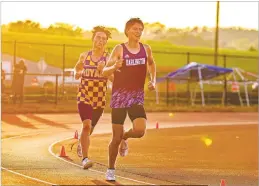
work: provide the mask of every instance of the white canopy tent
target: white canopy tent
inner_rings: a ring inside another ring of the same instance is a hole
[[[245,93],[246,105],[249,106],[250,106],[250,102],[249,98],[248,87],[250,85],[252,85],[252,89],[253,89],[257,88],[258,84],[258,75],[254,74],[250,72],[247,72],[242,69],[235,67],[231,69],[233,69],[233,72],[228,75],[226,79],[227,79],[227,84],[230,85],[236,85],[238,86],[237,91],[236,91],[239,97],[240,105],[242,106],[244,105],[243,100],[241,96],[240,89],[239,87],[243,85]],[[220,85],[224,84],[224,81],[214,80],[207,80],[209,81],[204,81],[204,84],[216,84]],[[225,96],[224,91],[223,94],[222,100],[223,100]],[[247,77],[251,77],[255,80],[248,80],[251,79]]]

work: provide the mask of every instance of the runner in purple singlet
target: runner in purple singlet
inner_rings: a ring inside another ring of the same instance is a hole
[[[106,175],[106,180],[112,181],[115,180],[115,164],[118,152],[119,152],[121,156],[126,156],[128,153],[128,144],[127,142],[128,138],[140,138],[144,136],[146,128],[147,117],[143,106],[144,102],[144,88],[147,71],[148,68],[152,80],[148,83],[149,90],[154,90],[156,82],[156,67],[150,46],[141,43],[140,40],[144,27],[143,22],[138,18],[132,18],[125,24],[125,34],[128,38],[128,42],[118,45],[114,48],[106,65],[103,70],[103,75],[107,77],[114,74],[114,80],[112,90],[112,96],[110,105],[112,109],[112,124],[113,136],[109,146],[109,166]],[[127,113],[133,124],[133,128],[126,132],[125,133],[123,126]]]
[[[103,113],[106,103],[107,80],[112,81],[113,77],[111,76],[107,77],[103,77],[102,71],[108,58],[108,53],[104,51],[106,44],[111,34],[106,28],[101,26],[96,26],[98,27],[94,27],[93,32],[92,40],[93,44],[92,50],[88,51],[82,53],[75,67],[76,72],[75,77],[77,79],[81,79],[78,90],[77,99],[79,115],[83,124],[79,144],[77,148],[77,152],[80,157],[82,156],[82,165],[85,170],[93,166],[93,162],[89,159],[88,154],[90,143],[90,136]]]

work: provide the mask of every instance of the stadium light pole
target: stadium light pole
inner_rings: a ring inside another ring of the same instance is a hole
[[[217,1],[216,17],[216,22],[215,37],[215,45],[214,60],[214,65],[217,66],[218,64],[218,48],[219,32],[219,15],[220,3],[221,2]]]

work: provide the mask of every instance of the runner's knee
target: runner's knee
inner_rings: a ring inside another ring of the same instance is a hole
[[[137,138],[140,138],[144,136],[145,134],[145,130],[135,130],[134,132]]]
[[[113,137],[111,143],[115,146],[119,146],[121,142],[122,138],[123,137]]]
[[[85,132],[88,132],[90,135],[91,129],[91,120],[86,120],[84,121],[83,122],[83,129],[81,129]]]
[[[139,138],[143,137],[145,135],[146,129],[146,119],[144,118],[138,118],[134,120],[133,123],[133,132],[134,132],[136,137]]]

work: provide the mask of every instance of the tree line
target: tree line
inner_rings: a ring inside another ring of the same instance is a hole
[[[2,25],[2,29],[6,31],[14,32],[31,33],[35,33],[54,34],[58,35],[77,36],[83,36],[83,33],[88,30],[83,30],[83,29],[77,26],[65,23],[60,22],[49,25],[47,28],[43,28],[40,24],[40,23],[32,21],[33,20],[26,20],[22,21],[20,20],[16,22],[10,22],[10,23],[6,25]],[[175,33],[184,33],[189,32],[194,33],[209,32],[214,30],[214,28],[209,28],[205,26],[201,27],[195,26],[196,27],[176,28],[168,28],[163,24],[159,22],[155,22],[153,23],[144,23],[145,26],[144,35],[151,34],[151,35],[155,34],[156,35],[163,34],[168,33],[166,34]],[[220,28],[220,30],[232,30],[241,31],[239,30],[248,31],[255,31],[257,30],[243,28],[241,27],[229,27],[227,28]],[[119,30],[113,27],[108,27],[108,28],[112,33],[119,34]]]
[[[165,24],[158,22],[154,22],[152,23],[144,23],[145,28],[143,34],[143,39],[152,40],[161,40],[169,42],[176,45],[192,46],[213,47],[214,33],[215,29],[204,26],[203,27],[193,26],[195,27],[178,28],[174,27],[168,28]],[[90,38],[91,36],[91,30],[85,30],[77,26],[66,23],[59,22],[50,25],[46,28],[43,28],[40,23],[30,20],[26,20],[22,21],[20,20],[15,22],[11,22],[6,25],[2,25],[2,31],[24,33],[34,33],[69,36],[83,37]],[[219,46],[223,48],[232,48],[248,50],[253,51],[258,49],[258,31],[256,30],[239,27],[230,27],[226,28],[219,28],[221,42],[220,40]],[[108,27],[112,34],[113,39],[118,40],[123,40],[125,36],[116,28],[112,27]]]

